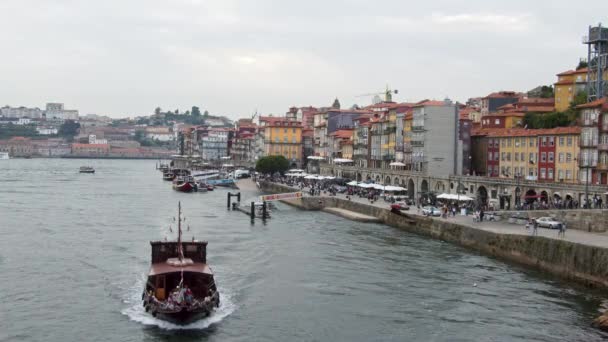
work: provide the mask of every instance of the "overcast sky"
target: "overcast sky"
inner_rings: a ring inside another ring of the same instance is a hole
[[[370,104],[371,98],[356,95],[382,91],[388,85],[401,93],[394,100],[403,101],[448,97],[461,101],[498,90],[527,90],[541,84],[554,83],[556,73],[575,67],[580,57],[586,57],[586,47],[580,42],[590,24],[608,23],[608,0],[576,2],[569,0],[535,1],[452,0],[434,1],[308,0],[304,1],[238,0],[207,1],[203,0],[0,0],[0,105],[42,106],[49,101],[63,102],[70,109],[79,109],[81,114],[94,113],[119,117],[151,114],[155,108],[187,110],[193,105],[234,118],[248,116],[257,109],[261,113],[283,113],[292,105],[329,106],[336,96],[344,106]]]

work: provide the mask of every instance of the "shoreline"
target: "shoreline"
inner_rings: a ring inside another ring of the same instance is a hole
[[[323,210],[327,208],[338,208],[377,218],[379,223],[421,235],[453,243],[501,260],[513,262],[555,275],[564,279],[570,280],[588,287],[608,290],[608,270],[604,266],[608,261],[608,248],[596,244],[575,242],[543,236],[532,236],[528,234],[507,233],[470,224],[404,213],[400,215],[392,213],[389,209],[334,197],[319,196],[321,197],[305,197],[295,200],[283,200],[282,202],[303,210]],[[286,185],[260,181],[260,190],[273,193],[299,191]]]

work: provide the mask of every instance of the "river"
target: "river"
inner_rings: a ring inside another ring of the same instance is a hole
[[[592,292],[541,273],[474,253],[461,247],[411,234],[383,225],[352,222],[323,212],[304,212],[279,203],[266,225],[257,220],[253,226],[243,213],[226,211],[226,190],[187,194],[175,192],[154,168],[155,161],[111,160],[13,159],[0,162],[0,341],[407,341],[601,341],[608,336],[589,326],[605,299],[605,294]],[[222,297],[222,306],[210,318],[182,328],[155,319],[145,313],[139,301],[150,258],[150,241],[170,237],[178,200],[182,203],[188,230],[185,236],[208,240],[208,261],[214,270]],[[78,167],[85,164],[95,166],[96,174],[78,174]],[[245,202],[258,194],[253,191],[242,191]]]

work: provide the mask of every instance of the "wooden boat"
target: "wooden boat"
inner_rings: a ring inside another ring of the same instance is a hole
[[[89,166],[81,166],[79,170],[80,173],[95,173],[95,169],[93,167]]]
[[[170,181],[174,180],[176,177],[183,176],[190,176],[190,170],[186,169],[169,169],[163,172],[163,180]]]
[[[178,236],[177,241],[151,241],[152,252],[151,257],[151,266],[142,296],[144,306],[146,311],[151,313],[154,317],[177,324],[185,325],[210,315],[220,305],[220,295],[217,289],[211,268],[207,265],[206,256],[207,241],[182,241],[181,216],[181,202],[178,206]]]
[[[172,181],[175,177],[175,175],[170,171],[167,171],[163,172],[163,180],[168,181]]]
[[[192,177],[188,176],[179,176],[173,180],[173,189],[177,191],[184,192],[190,192],[195,191],[197,190],[197,186]]]

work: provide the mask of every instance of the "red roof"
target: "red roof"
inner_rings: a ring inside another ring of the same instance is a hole
[[[489,98],[508,98],[519,97],[520,95],[521,94],[514,91],[498,91],[500,92],[495,92],[488,95],[484,97],[484,99]]]
[[[586,73],[588,72],[588,68],[585,67],[578,70],[570,70],[557,74],[557,76],[563,76],[575,74],[581,74]]]
[[[89,144],[73,143],[72,146],[74,148],[109,148],[110,145],[108,144]]]
[[[608,103],[606,102],[606,98],[602,98],[585,104],[578,105],[576,108],[590,108],[601,107],[605,110],[608,110]]]
[[[352,137],[353,133],[353,130],[351,129],[341,129],[343,130],[338,130],[334,132],[330,133],[330,136],[333,136],[337,138],[348,138]]]
[[[471,135],[474,136],[503,137],[520,137],[535,136],[558,135],[564,135],[568,134],[573,135],[579,135],[582,129],[576,125],[571,127],[558,127],[550,129],[535,129],[515,128],[511,129],[495,128],[482,128],[482,129],[475,127],[472,130]]]

